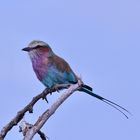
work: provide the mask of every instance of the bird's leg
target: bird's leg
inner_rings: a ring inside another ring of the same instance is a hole
[[[69,84],[57,84],[53,86],[53,90],[57,91],[58,92],[60,91],[58,90],[66,89],[71,85]]]
[[[54,86],[50,88],[46,88],[42,93],[42,99],[46,101],[48,104],[47,96],[50,92],[51,96],[53,91],[54,93],[55,91],[59,92],[60,90],[69,88],[70,84],[58,84],[54,85]]]
[[[46,101],[48,104],[48,100],[47,97],[48,93],[51,93],[51,89],[50,88],[46,88],[42,93],[42,99]]]

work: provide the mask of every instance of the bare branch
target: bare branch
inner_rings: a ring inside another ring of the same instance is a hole
[[[22,120],[25,114],[25,113],[29,111],[29,113],[33,113],[33,107],[38,100],[41,99],[41,98],[46,100],[47,102],[47,98],[46,97],[48,94],[56,91],[56,88],[54,88],[50,90],[46,89],[40,94],[34,97],[30,103],[17,113],[17,114],[8,124],[4,126],[0,133],[0,140],[3,140],[9,131]],[[62,90],[60,89],[68,88],[68,84],[67,86],[65,85],[59,85],[57,88],[57,90]]]
[[[42,114],[32,128],[28,130],[25,137],[24,136],[24,140],[31,140],[34,136],[42,127],[46,122],[55,112],[62,103],[75,91],[79,89],[82,83],[80,80],[79,80],[77,84],[71,85],[59,99],[48,109]]]

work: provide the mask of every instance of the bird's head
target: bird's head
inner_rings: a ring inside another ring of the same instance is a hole
[[[28,47],[26,47],[21,50],[26,51],[28,52],[30,57],[38,55],[49,54],[47,55],[52,55],[53,54],[52,50],[48,44],[42,41],[38,40],[33,40],[33,41],[29,43]]]

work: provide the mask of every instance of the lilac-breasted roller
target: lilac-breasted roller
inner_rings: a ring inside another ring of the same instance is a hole
[[[54,53],[50,46],[46,43],[42,41],[37,40],[33,40],[28,46],[28,47],[22,49],[23,51],[27,51],[29,55],[32,62],[32,65],[37,77],[46,87],[50,89],[56,86],[56,85],[65,84],[73,84],[78,82],[78,78],[69,65],[65,60]],[[97,98],[110,105],[122,113],[127,118],[129,117],[122,111],[125,111],[129,113],[126,109],[119,105],[113,102],[98,95],[92,92],[92,88],[84,84],[83,84],[80,90],[78,91],[82,91],[92,96]]]

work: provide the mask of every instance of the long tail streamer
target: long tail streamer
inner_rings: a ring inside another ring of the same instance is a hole
[[[128,116],[123,111],[127,112],[128,113],[131,114],[128,110],[123,107],[105,98],[104,98],[99,95],[98,95],[92,92],[92,91],[83,86],[80,91],[82,91],[88,93],[90,95],[102,101],[111,106],[120,112],[121,113],[128,119]],[[123,109],[121,110],[121,109]],[[122,110],[124,110],[122,111]]]

